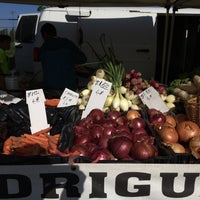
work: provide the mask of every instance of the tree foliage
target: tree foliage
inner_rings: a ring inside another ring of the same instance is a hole
[[[39,5],[37,9],[37,11],[42,12],[46,7],[47,9],[47,6],[41,5]]]

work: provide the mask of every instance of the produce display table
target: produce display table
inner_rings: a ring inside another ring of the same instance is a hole
[[[43,199],[47,200],[50,199],[60,200],[69,199],[73,200],[102,199],[114,200],[133,199],[142,200],[151,199],[155,200],[176,198],[177,199],[198,199],[200,195],[198,191],[200,166],[199,164],[200,160],[196,159],[189,153],[184,153],[176,154],[169,150],[169,148],[163,145],[160,140],[155,139],[155,143],[158,149],[158,154],[149,159],[143,160],[131,159],[133,160],[101,160],[95,163],[90,160],[83,157],[79,157],[74,160],[70,159],[72,157],[64,157],[55,155],[20,156],[16,155],[12,155],[12,150],[10,151],[11,155],[0,154],[0,181],[1,185],[0,190],[0,199],[34,200]],[[65,149],[71,144],[67,142],[71,139],[73,125],[80,119],[80,112],[77,108],[73,106],[66,108],[59,108],[47,107],[46,112],[49,123],[52,125],[52,134],[60,132],[61,138],[59,145]],[[27,106],[23,100],[16,104],[4,105],[1,106],[1,121],[3,122],[1,132],[4,133],[3,124],[7,123],[7,137],[13,135],[17,137],[30,132],[30,124]],[[149,134],[154,134],[149,130]],[[0,144],[3,145],[3,140]]]

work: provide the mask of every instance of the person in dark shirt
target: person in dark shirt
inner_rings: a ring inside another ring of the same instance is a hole
[[[42,65],[43,73],[43,81],[44,89],[51,90],[62,90],[62,91],[66,88],[76,91],[78,87],[76,72],[75,66],[86,63],[87,59],[85,55],[73,42],[66,38],[57,37],[57,32],[55,27],[49,23],[45,23],[41,28],[41,32],[44,42],[41,47],[40,52],[40,57]]]

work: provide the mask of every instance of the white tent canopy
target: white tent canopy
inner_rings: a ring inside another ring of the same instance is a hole
[[[29,4],[38,5],[60,6],[158,6],[163,7],[174,6],[178,8],[200,8],[200,0],[0,0],[0,2],[9,3]]]

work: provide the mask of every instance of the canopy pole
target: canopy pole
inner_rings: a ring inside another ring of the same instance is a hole
[[[161,77],[161,82],[164,82],[165,68],[166,54],[167,50],[167,46],[168,32],[169,17],[169,13],[170,7],[169,5],[167,6],[166,7],[166,12],[165,27],[164,39],[163,50],[162,60]]]
[[[168,81],[168,76],[170,63],[171,59],[171,52],[173,37],[174,28],[175,16],[175,12],[177,11],[176,7],[173,7],[173,12],[172,17],[170,30],[169,41],[168,51],[167,58],[166,72],[164,82],[166,85]]]

